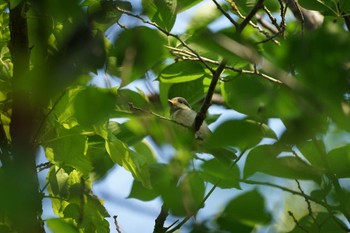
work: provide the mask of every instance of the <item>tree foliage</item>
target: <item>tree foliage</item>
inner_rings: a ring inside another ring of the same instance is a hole
[[[348,232],[350,217],[349,197],[350,157],[349,139],[350,123],[350,37],[350,2],[346,0],[299,1],[289,0],[212,1],[162,0],[142,0],[140,5],[133,1],[109,0],[54,0],[48,1],[9,0],[0,2],[0,179],[0,232],[45,232],[46,226],[53,232],[110,232],[114,227],[108,221],[111,217],[101,199],[92,192],[92,185],[107,176],[114,166],[122,167],[134,177],[129,197],[144,201],[160,198],[164,203],[155,222],[154,232],[175,232],[186,223],[190,232],[250,232],[267,229],[271,232]],[[184,96],[198,113],[192,130],[169,119],[168,98]],[[189,221],[200,212],[216,189],[227,189],[239,193],[221,208],[217,207],[215,218]],[[195,140],[194,133],[204,120],[217,125],[212,134],[202,145]],[[242,114],[240,118],[231,118],[229,111],[227,120],[221,121],[218,116],[206,114],[210,104],[221,106],[220,110],[233,110]],[[56,218],[42,219],[42,200],[49,197]],[[150,94],[128,88],[141,80],[143,86],[158,85]],[[174,149],[170,159],[150,147],[150,140],[155,147],[170,146]],[[187,25],[181,25],[182,32],[175,33],[183,13],[190,15]],[[282,191],[286,194],[269,199],[268,188]],[[38,174],[43,170],[48,170],[45,184],[39,185]],[[278,133],[270,123],[279,118],[284,127]],[[48,163],[36,164],[37,153],[44,153]],[[180,220],[169,226],[165,223],[168,213]],[[293,208],[292,197],[296,197],[303,210]],[[268,205],[277,202],[283,211],[273,211]],[[221,152],[226,147],[231,149],[228,157]],[[105,31],[114,31],[113,37]]]

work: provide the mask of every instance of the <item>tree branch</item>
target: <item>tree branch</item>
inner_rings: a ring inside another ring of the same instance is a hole
[[[224,16],[233,24],[236,28],[239,27],[239,23],[238,23],[226,12],[216,0],[212,0],[217,7]]]
[[[213,77],[212,77],[211,81],[207,94],[203,103],[195,118],[194,125],[195,132],[197,132],[200,128],[203,123],[204,119],[205,121],[207,111],[210,105],[212,97],[214,93],[216,86],[221,74],[225,68],[226,64],[225,60],[224,62],[223,60],[218,67],[213,73]]]
[[[163,226],[165,225],[164,224],[168,215],[168,208],[163,204],[161,208],[161,210],[158,216],[155,221],[155,224],[153,233],[164,233],[166,232],[168,228]]]
[[[237,32],[240,33],[243,31],[243,30],[248,24],[258,11],[262,8],[263,8],[264,4],[264,0],[259,0],[254,6],[252,10],[250,12],[240,24],[237,28]]]

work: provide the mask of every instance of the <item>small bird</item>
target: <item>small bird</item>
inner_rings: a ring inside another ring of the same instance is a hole
[[[197,113],[193,110],[192,111],[191,107],[185,98],[181,97],[177,97],[167,100],[170,104],[170,115],[171,119],[188,128],[191,129],[193,126],[195,119]],[[203,140],[207,138],[211,134],[210,130],[205,122],[203,122],[200,128],[195,134],[196,139]]]
[[[176,97],[168,100],[170,107],[170,118],[175,121],[181,125],[190,129],[193,129],[193,126],[195,119],[197,113],[193,110],[185,98],[181,97]],[[236,158],[235,154],[236,150],[230,147],[218,148],[211,148],[205,149],[205,140],[210,136],[211,132],[206,122],[204,121],[201,126],[199,130],[195,134],[195,138],[202,143],[200,143],[205,150],[204,152],[209,153],[222,160],[228,161]]]

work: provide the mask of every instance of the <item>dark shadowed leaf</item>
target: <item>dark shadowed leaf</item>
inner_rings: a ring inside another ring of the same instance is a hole
[[[246,162],[244,172],[244,177],[248,177],[252,175],[257,172],[262,172],[274,176],[292,179],[299,179],[312,180],[319,181],[321,176],[321,170],[311,166],[301,159],[291,155],[282,156],[278,157],[282,151],[278,145],[262,145],[256,147],[249,152]]]
[[[264,137],[271,138],[277,138],[274,132],[266,125],[262,123],[257,122],[250,120],[245,119],[243,120],[233,120],[227,121],[218,126],[208,140],[208,145],[213,147],[228,146],[238,147],[242,150],[249,148],[259,143]]]
[[[271,217],[270,213],[266,211],[265,206],[265,201],[263,196],[256,190],[252,190],[241,195],[231,200],[227,205],[217,220],[219,225],[224,229],[230,232],[251,232],[251,229],[258,225],[262,225],[267,224],[271,221]]]
[[[162,59],[164,54],[164,39],[158,31],[145,27],[136,27],[129,30],[123,31],[115,41],[114,43],[115,49],[115,55],[117,59],[117,65],[120,66],[120,71],[119,75],[123,80],[122,84],[126,85],[131,81],[139,78],[143,76],[146,71],[150,69]]]
[[[330,233],[334,233],[343,232],[346,227],[341,220],[334,216],[334,217],[330,216],[329,213],[325,213],[319,212],[318,213],[314,213],[312,214],[317,216],[313,216],[307,215],[298,220],[298,225],[300,226],[295,226],[293,230],[288,232],[291,233],[304,233],[305,231],[310,232]]]
[[[218,186],[219,187],[224,189],[227,188],[235,188],[240,189],[239,179],[240,177],[240,172],[238,166],[236,165],[232,167],[231,166],[230,164],[221,162],[217,159],[213,159],[206,161],[200,166],[203,171],[202,175],[205,180],[213,184],[217,184]]]

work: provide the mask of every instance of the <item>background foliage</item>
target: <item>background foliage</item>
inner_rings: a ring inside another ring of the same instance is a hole
[[[100,198],[93,193],[92,185],[108,176],[114,166],[124,167],[134,178],[129,197],[147,202],[159,197],[164,203],[155,221],[154,232],[173,232],[179,229],[189,232],[348,232],[350,217],[349,197],[350,157],[349,137],[350,123],[349,73],[350,61],[350,2],[346,0],[291,1],[273,0],[228,1],[142,0],[140,5],[133,1],[105,0],[54,0],[50,1],[9,0],[0,2],[0,162],[0,232],[46,232],[109,232],[115,229],[120,232],[116,219],[114,227],[107,220],[112,218]],[[217,125],[199,153],[196,149],[192,131],[169,120],[167,100],[176,96],[184,96],[196,111],[205,113],[210,104],[220,106],[220,113],[228,112],[224,121],[216,115],[207,115],[206,121]],[[198,220],[194,217],[200,212],[216,189],[226,189],[238,193],[223,207],[216,207],[214,217]],[[56,218],[42,219],[42,200],[50,198]],[[173,29],[183,12],[190,12],[191,17],[180,33],[174,33]],[[236,152],[227,158],[216,152],[223,147],[233,147]],[[38,172],[49,169],[45,184],[39,185]],[[156,150],[167,146],[173,147],[170,158]],[[48,163],[37,164],[36,157],[43,150]],[[283,123],[283,129],[275,133],[271,124],[277,120]],[[127,87],[139,85],[152,87],[147,93]],[[165,220],[169,214],[180,220],[169,226]],[[271,188],[286,194],[270,196]],[[232,109],[242,117],[231,118]]]

